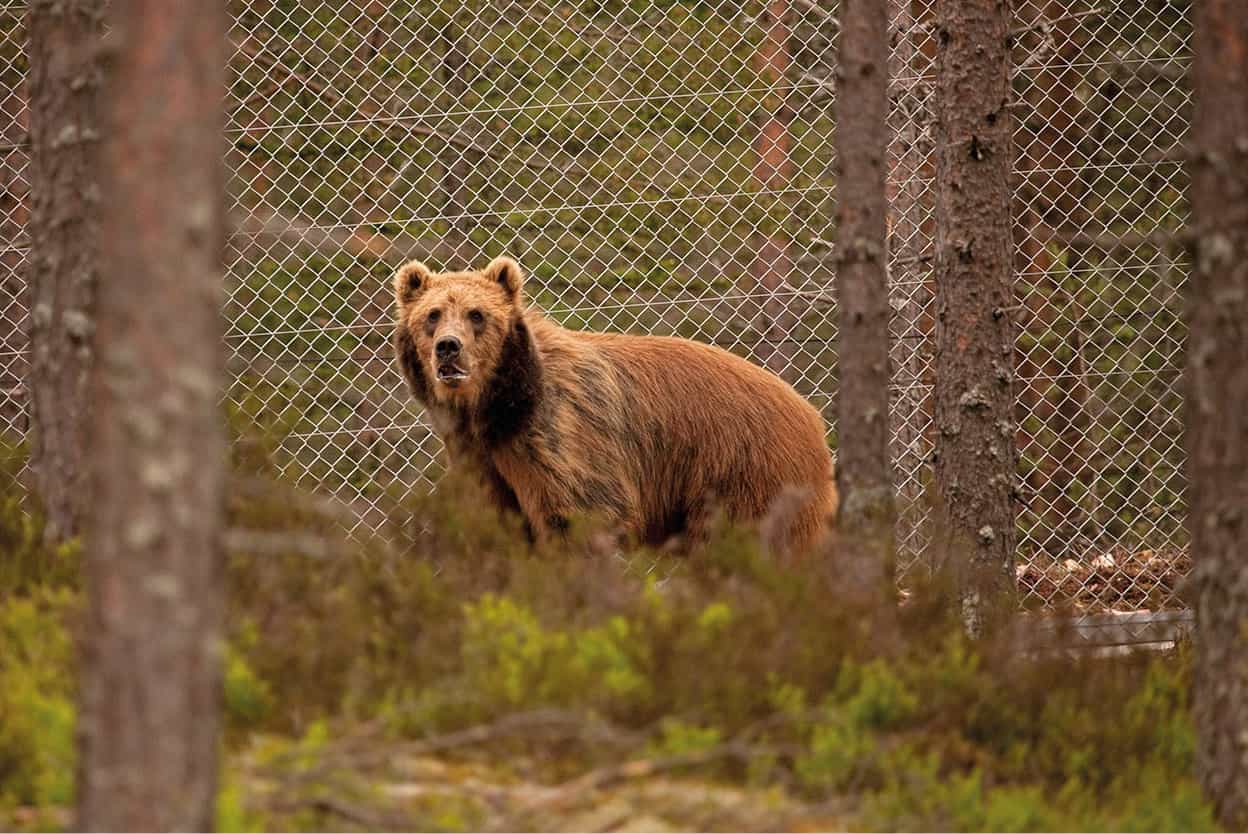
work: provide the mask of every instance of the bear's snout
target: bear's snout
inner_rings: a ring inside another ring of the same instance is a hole
[[[444,361],[456,358],[460,352],[463,343],[456,336],[444,336],[438,340],[435,346],[435,350],[436,356],[439,361]]]
[[[434,345],[434,359],[437,380],[449,387],[454,388],[469,375],[462,354],[463,343],[459,337],[449,334],[444,334],[437,338]]]

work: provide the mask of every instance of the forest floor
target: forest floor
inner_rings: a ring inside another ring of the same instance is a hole
[[[1183,638],[1164,650],[1110,657],[1045,651],[1028,642],[1051,617],[1030,612],[982,640],[968,640],[940,583],[914,588],[902,603],[849,596],[836,556],[797,566],[769,559],[746,531],[718,527],[707,544],[681,560],[653,551],[607,554],[591,528],[574,525],[565,543],[535,552],[514,524],[482,511],[470,485],[453,479],[397,508],[387,538],[363,543],[350,536],[324,502],[282,479],[262,444],[237,443],[229,512],[222,770],[217,827],[223,831],[418,830],[1208,830],[1214,825],[1193,771],[1195,736],[1190,717],[1190,653]],[[77,652],[84,604],[76,544],[50,548],[20,492],[0,497],[0,830],[65,830],[72,826],[77,729]]]

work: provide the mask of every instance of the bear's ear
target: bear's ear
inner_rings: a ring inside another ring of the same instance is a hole
[[[490,262],[484,270],[484,277],[499,284],[513,301],[518,301],[524,278],[523,271],[517,262],[507,256],[499,256]]]
[[[398,269],[393,280],[396,300],[400,307],[411,303],[428,288],[432,273],[424,264],[418,261],[411,261]]]

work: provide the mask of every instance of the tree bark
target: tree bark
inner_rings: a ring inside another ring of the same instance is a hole
[[[867,589],[885,590],[893,579],[894,513],[889,445],[889,307],[887,269],[885,152],[888,146],[888,41],[887,0],[841,0],[837,75],[838,87],[835,149],[837,156],[837,234],[835,257],[839,325],[837,335],[839,378],[837,398],[839,447],[836,475],[839,494],[838,540],[850,568]]]
[[[199,0],[113,0],[101,153],[101,269],[94,345],[98,363],[92,387],[94,407],[91,472],[95,497],[85,552],[88,617],[82,679],[77,829],[88,830],[211,830],[216,792],[220,688],[219,632],[223,609],[223,556],[220,545],[226,448],[219,404],[223,381],[222,270],[224,235],[223,117],[226,17],[224,4]]]
[[[1011,233],[1009,181],[1012,161],[1008,37],[1010,10],[1009,0],[938,0],[936,111],[936,241],[935,472],[940,548],[948,566],[953,567],[964,624],[971,635],[981,634],[994,613],[1012,608],[1015,585],[1014,570],[1017,454],[1013,424],[1014,336],[1011,315]]]
[[[97,267],[98,191],[94,155],[99,136],[97,102],[100,79],[99,42],[103,24],[104,0],[37,0],[30,4],[27,19],[31,209],[26,229],[30,239],[26,291],[30,322],[31,360],[27,380],[31,418],[31,472],[47,518],[47,534],[55,541],[79,535],[84,514],[90,506],[85,456],[89,422],[89,378],[92,366],[91,340]]]
[[[1248,828],[1248,662],[1244,630],[1248,617],[1248,406],[1248,218],[1248,18],[1238,0],[1202,0],[1195,4],[1193,137],[1198,158],[1192,170],[1191,198],[1195,237],[1195,267],[1189,284],[1186,412],[1191,548],[1194,557],[1197,623],[1194,680],[1194,714],[1198,736],[1196,770],[1220,822],[1228,831]]]

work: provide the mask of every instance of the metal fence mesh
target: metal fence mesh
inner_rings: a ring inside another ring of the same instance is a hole
[[[837,370],[829,247],[836,199],[833,165],[836,0],[516,0],[238,0],[233,9],[227,132],[234,230],[228,248],[230,403],[246,418],[279,434],[284,469],[300,483],[350,501],[361,531],[379,526],[394,495],[433,482],[439,446],[391,365],[389,273],[408,256],[450,267],[511,253],[529,270],[528,295],[550,314],[574,327],[678,334],[721,345],[780,372],[832,420]],[[1016,217],[1019,414],[1024,486],[1018,580],[1028,603],[1121,607],[1164,607],[1186,567],[1178,379],[1183,338],[1178,296],[1188,268],[1160,239],[1185,221],[1185,176],[1177,150],[1188,126],[1189,9],[1187,0],[1015,0]],[[931,1],[892,0],[892,296],[894,308],[894,425],[903,568],[921,565],[926,528],[931,376],[931,97],[934,57]],[[25,432],[23,263],[28,159],[25,142],[23,3],[0,6],[0,415],[7,430]]]

